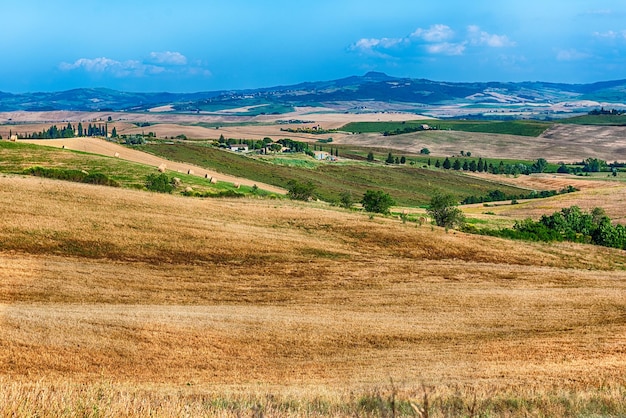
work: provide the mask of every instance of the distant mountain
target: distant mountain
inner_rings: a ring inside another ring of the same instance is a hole
[[[590,84],[569,84],[534,82],[508,83],[504,82],[478,82],[474,83],[440,82],[423,79],[399,78],[376,72],[370,72],[362,76],[354,76],[330,81],[308,82],[287,86],[242,90],[189,93],[137,93],[123,92],[107,89],[77,89],[61,92],[14,94],[0,92],[0,111],[34,111],[57,110],[92,111],[142,111],[170,104],[176,112],[212,112],[243,107],[250,107],[243,114],[284,113],[296,106],[323,106],[345,111],[366,107],[370,109],[414,109],[420,106],[431,106],[453,104],[509,105],[589,100],[607,103],[626,103],[626,80],[609,81]]]

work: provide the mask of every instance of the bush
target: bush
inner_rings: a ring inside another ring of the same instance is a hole
[[[119,183],[111,179],[107,175],[100,173],[94,173],[90,174],[84,171],[72,169],[64,169],[46,168],[37,166],[29,168],[23,171],[26,174],[41,177],[69,181],[91,184],[103,185],[115,187],[119,187]]]
[[[174,186],[171,184],[170,180],[166,174],[162,173],[158,175],[156,174],[151,174],[147,176],[146,183],[146,188],[151,191],[159,192],[164,193],[170,193],[174,190]]]
[[[295,180],[290,180],[287,185],[288,187],[288,191],[287,195],[290,199],[295,200],[307,201],[314,197],[314,193],[315,187],[311,181],[309,181],[306,183],[302,183]]]
[[[351,192],[349,191],[345,191],[340,194],[340,206],[344,208],[349,209],[353,206],[354,202],[353,196]]]
[[[388,214],[391,206],[395,205],[395,202],[388,193],[381,191],[376,191],[368,190],[363,197],[361,201],[364,208],[367,212]]]

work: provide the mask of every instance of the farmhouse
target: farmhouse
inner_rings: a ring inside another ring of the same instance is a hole
[[[244,144],[231,144],[230,146],[230,150],[234,152],[247,152],[249,148],[248,149],[248,145]]]
[[[324,151],[314,151],[315,159],[322,161],[324,160],[329,161],[337,161],[337,158],[331,153]]]

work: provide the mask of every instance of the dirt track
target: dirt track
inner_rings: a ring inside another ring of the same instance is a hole
[[[139,151],[127,148],[117,144],[94,138],[75,138],[51,140],[37,140],[19,141],[23,142],[60,148],[64,147],[68,149],[109,156],[114,156],[118,154],[119,158],[129,161],[150,165],[157,167],[165,163],[168,171],[183,172],[193,171],[196,176],[203,177],[207,175],[221,181],[250,186],[256,185],[260,188],[274,193],[285,194],[286,190],[278,187],[247,179],[228,175],[189,164],[170,161],[156,156]]]

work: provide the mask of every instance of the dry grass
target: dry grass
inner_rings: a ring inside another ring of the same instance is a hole
[[[566,176],[547,176],[543,177],[521,176],[516,179],[508,179],[509,183],[522,187],[528,187],[537,190],[545,189],[556,190],[572,185],[582,191],[555,196],[547,199],[539,199],[523,201],[516,205],[505,204],[486,207],[482,204],[469,205],[464,208],[465,212],[472,216],[480,217],[480,213],[489,212],[502,219],[517,220],[528,218],[538,219],[545,214],[550,214],[564,208],[576,205],[587,212],[598,206],[604,209],[609,217],[616,223],[626,224],[626,185],[622,182],[580,180]]]
[[[262,412],[274,416],[383,414],[392,393],[410,414],[409,398],[420,403],[425,383],[434,414],[470,409],[475,392],[479,408],[500,415],[596,413],[595,401],[611,413],[625,413],[624,390],[626,371],[626,255],[623,251],[571,244],[529,244],[461,234],[348,212],[292,203],[252,200],[201,200],[30,178],[4,177],[0,179],[0,371],[0,414],[87,415],[232,415]]]

